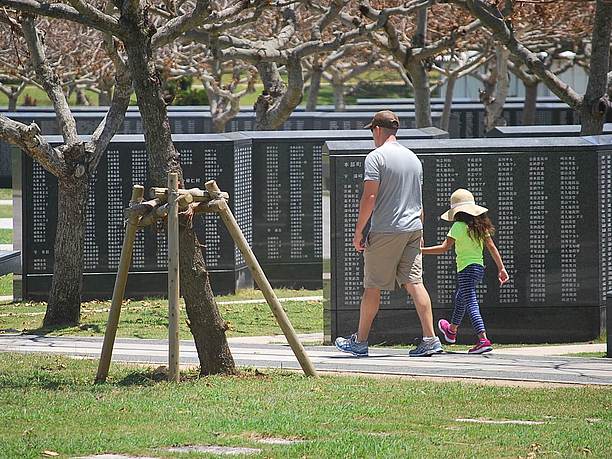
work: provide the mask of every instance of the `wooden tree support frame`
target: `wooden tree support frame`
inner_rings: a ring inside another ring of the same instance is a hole
[[[129,269],[131,262],[135,237],[138,229],[152,224],[166,216],[168,220],[168,289],[169,341],[168,380],[179,381],[179,237],[178,212],[189,209],[194,213],[218,213],[245,259],[255,281],[262,292],[302,369],[307,376],[318,376],[312,363],[254,254],[247,242],[227,203],[229,195],[219,189],[215,181],[210,181],[205,184],[206,191],[196,188],[187,190],[178,188],[178,175],[171,172],[168,176],[168,188],[152,188],[151,193],[152,200],[144,201],[144,188],[140,186],[133,186],[130,208],[126,210],[127,219],[124,238],[103,345],[95,381],[97,383],[105,382],[108,375]]]

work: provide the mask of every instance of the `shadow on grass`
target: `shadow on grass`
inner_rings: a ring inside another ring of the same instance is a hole
[[[147,386],[156,384],[167,380],[167,374],[166,367],[161,367],[150,371],[135,371],[130,373],[120,380],[112,384],[120,386]]]
[[[59,336],[67,335],[67,336],[71,335],[71,332],[76,330],[87,331],[98,334],[103,334],[105,331],[105,327],[103,327],[98,324],[91,324],[83,323],[81,324],[71,324],[34,328],[36,329],[26,329],[22,330],[22,334],[42,336],[46,336],[51,334],[55,334]]]

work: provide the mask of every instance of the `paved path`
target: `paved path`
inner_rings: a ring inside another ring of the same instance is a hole
[[[536,356],[491,354],[476,356],[463,353],[446,353],[427,358],[409,358],[406,350],[371,349],[369,358],[357,358],[340,353],[330,346],[308,346],[307,350],[317,369],[321,371],[389,375],[407,375],[437,378],[459,378],[493,380],[577,384],[612,385],[612,359],[597,358],[545,357]],[[85,338],[75,337],[50,337],[34,335],[0,335],[0,351],[32,353],[53,353],[92,358],[99,357],[102,339],[98,337]],[[235,338],[229,343],[237,365],[261,368],[300,369],[299,365],[288,346],[283,344],[266,344],[245,342]],[[124,339],[116,340],[113,357],[114,361],[146,363],[162,365],[167,362],[167,342],[163,340]],[[192,341],[181,341],[180,362],[185,365],[198,365],[197,351]]]
[[[11,218],[0,218],[0,229],[12,229],[13,227],[13,219]]]

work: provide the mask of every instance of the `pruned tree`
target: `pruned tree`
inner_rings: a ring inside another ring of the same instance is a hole
[[[180,166],[178,153],[173,143],[162,88],[162,81],[155,57],[157,50],[173,42],[187,31],[198,30],[209,35],[218,35],[233,27],[237,27],[255,20],[263,8],[278,6],[266,0],[253,0],[223,1],[212,3],[208,1],[148,2],[133,0],[94,1],[72,0],[50,3],[33,0],[0,0],[0,5],[22,12],[57,18],[85,25],[111,35],[122,43],[138,102],[149,160],[149,174],[153,185],[165,186],[168,172],[177,172],[182,182],[182,170]],[[180,234],[180,268],[181,290],[185,301],[189,327],[194,337],[202,374],[234,373],[235,366],[225,335],[227,326],[220,315],[212,291],[202,252],[193,229],[191,212],[183,213]],[[154,15],[154,9],[165,9],[170,13],[162,18]]]
[[[30,62],[38,82],[52,102],[63,141],[62,145],[51,145],[41,134],[39,127],[34,123],[28,126],[0,115],[0,138],[19,147],[58,179],[58,221],[55,240],[53,278],[46,312],[43,323],[45,327],[79,323],[82,279],[84,262],[85,217],[90,181],[108,144],[123,121],[131,93],[131,80],[125,64],[114,46],[112,39],[108,37],[106,48],[112,57],[115,67],[116,89],[112,104],[107,114],[88,141],[81,139],[77,132],[75,120],[70,110],[60,79],[47,59],[44,44],[34,16],[26,12],[14,17],[5,12],[4,19],[9,21],[14,32],[19,34],[27,46]]]
[[[210,69],[205,69],[199,74],[201,78],[208,97],[213,125],[215,132],[224,132],[226,125],[240,112],[240,102],[241,98],[250,93],[255,92],[255,83],[257,79],[257,71],[255,67],[249,64],[243,63],[229,62],[226,67],[222,62],[214,61],[210,64]],[[228,66],[231,71],[231,77],[228,82],[224,81],[224,77],[227,73],[226,69]]]
[[[606,113],[610,106],[610,97],[612,78],[610,71],[610,36],[612,28],[612,3],[608,0],[596,0],[592,26],[589,78],[585,94],[581,95],[562,80],[538,58],[538,55],[522,42],[515,32],[515,22],[512,16],[515,10],[513,1],[509,0],[493,3],[482,0],[449,0],[466,9],[475,17],[482,21],[483,26],[487,28],[499,42],[505,46],[528,70],[539,78],[558,97],[580,113],[582,127],[581,134],[598,134],[602,132]],[[531,3],[543,8],[555,8],[558,15],[560,6],[566,2],[560,0],[552,6],[547,2],[539,2],[535,0]],[[588,2],[583,8],[592,8],[592,2]],[[575,8],[575,2],[570,2],[571,8]]]
[[[382,29],[383,33],[371,33],[370,38],[373,44],[382,48],[391,54],[403,67],[414,89],[416,126],[421,127],[432,126],[429,72],[437,56],[447,53],[450,48],[459,46],[458,42],[481,28],[480,20],[465,21],[464,16],[448,5],[437,5],[437,0],[413,0],[394,7],[386,7],[387,15],[394,19],[385,21]],[[363,1],[359,10],[371,20],[380,20],[381,10],[372,7],[369,2]],[[430,26],[435,22],[438,38],[429,41]],[[348,23],[352,18],[344,17]],[[430,15],[431,8],[435,8],[434,12]]]
[[[29,85],[39,86],[33,79],[33,70],[27,57],[27,48],[21,37],[22,35],[20,26],[6,14],[0,14],[0,40],[8,45],[0,48],[0,91],[7,96],[8,102],[8,111],[15,111],[17,108],[18,99]]]
[[[240,112],[240,99],[248,94],[255,92],[255,85],[258,76],[256,68],[248,63],[232,60],[224,62],[214,58],[214,53],[210,50],[215,48],[212,43],[207,47],[197,43],[190,43],[184,44],[177,41],[168,46],[157,56],[173,77],[196,77],[200,79],[207,96],[214,132],[224,132],[226,125]]]
[[[509,70],[523,83],[525,90],[525,97],[522,118],[522,125],[535,125],[537,104],[538,90],[541,80],[534,74],[520,61],[515,56],[511,56],[508,65]],[[555,49],[547,52],[537,54],[549,71],[558,76],[562,74],[575,65],[575,56],[573,53],[559,52]]]
[[[387,9],[382,9],[376,21],[365,21],[365,17],[357,23],[353,23],[348,27],[343,27],[339,19],[344,7],[348,8],[350,2],[345,0],[332,0],[328,2],[287,2],[289,5],[279,10],[270,12],[263,16],[259,23],[264,30],[258,30],[251,36],[236,37],[227,33],[219,34],[214,41],[220,48],[214,52],[216,57],[224,61],[238,59],[256,66],[264,88],[255,105],[256,129],[276,129],[284,123],[302,99],[304,90],[304,60],[310,56],[327,54],[383,26],[388,17]],[[209,32],[196,31],[186,34],[187,38],[203,43],[209,43],[212,36]]]
[[[488,45],[478,50],[466,50],[458,52],[452,48],[450,54],[442,56],[432,67],[432,69],[438,71],[442,77],[431,87],[432,91],[439,86],[446,84],[446,89],[443,110],[439,127],[444,130],[448,131],[454,93],[455,84],[459,79],[467,76],[476,74],[478,69],[482,66],[487,64],[492,57]]]

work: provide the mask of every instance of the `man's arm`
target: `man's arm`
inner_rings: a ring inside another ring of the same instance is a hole
[[[356,226],[353,240],[353,244],[356,250],[360,252],[364,250],[365,246],[363,238],[363,231],[374,209],[379,188],[379,181],[365,180],[363,191],[360,201],[359,213]]]

